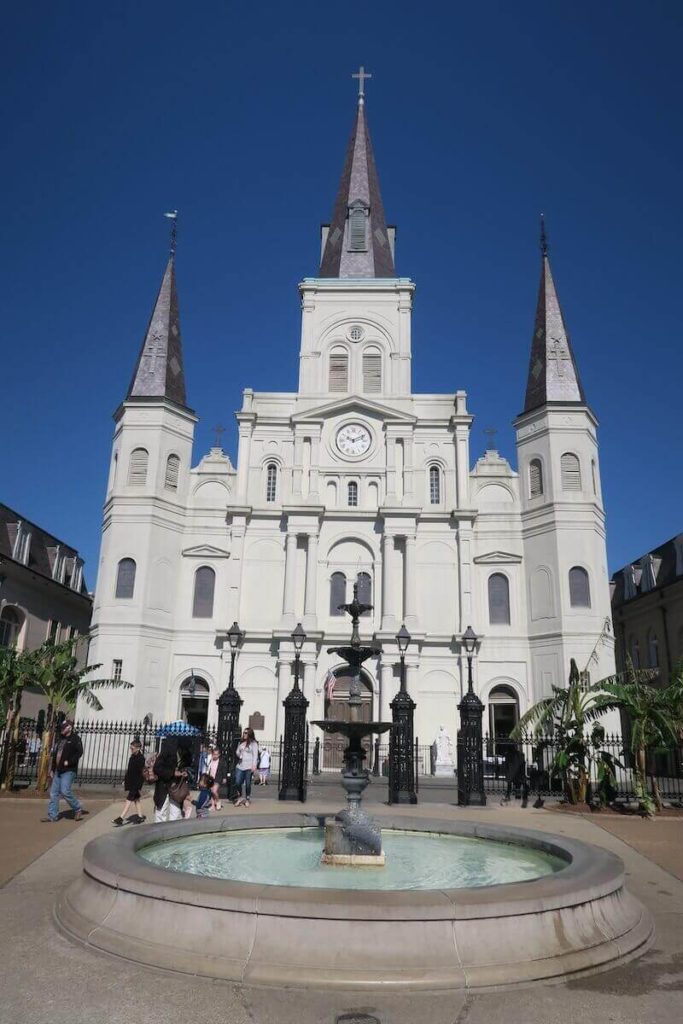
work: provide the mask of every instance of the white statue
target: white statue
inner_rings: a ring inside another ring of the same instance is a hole
[[[436,758],[437,772],[439,765],[444,766],[449,769],[454,766],[453,749],[452,740],[443,723],[439,728],[439,732],[436,741]]]

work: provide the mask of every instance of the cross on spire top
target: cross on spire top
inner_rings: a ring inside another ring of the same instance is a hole
[[[174,210],[164,213],[164,217],[171,220],[170,245],[170,256],[175,259],[177,240],[177,223],[178,211]]]
[[[222,448],[221,439],[221,435],[224,433],[226,428],[222,424],[218,424],[212,429],[215,434],[215,448]]]
[[[484,429],[484,433],[486,434],[488,439],[486,451],[497,451],[496,447],[495,440],[497,432],[497,428],[490,427]]]
[[[363,106],[365,93],[364,86],[365,80],[373,77],[371,73],[366,73],[364,68],[361,64],[357,73],[353,73],[351,77],[359,80],[358,93],[358,104]]]

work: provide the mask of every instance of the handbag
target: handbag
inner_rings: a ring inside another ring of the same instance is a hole
[[[175,803],[181,806],[190,793],[190,787],[186,779],[179,779],[169,785],[168,793],[171,800]]]

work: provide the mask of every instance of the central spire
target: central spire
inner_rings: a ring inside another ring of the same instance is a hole
[[[352,77],[359,78],[358,105],[331,222],[328,228],[320,266],[320,278],[390,278],[396,276],[392,248],[386,224],[377,171],[365,113],[364,81],[371,77],[361,65],[360,71]]]

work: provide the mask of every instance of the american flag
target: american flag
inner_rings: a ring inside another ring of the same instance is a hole
[[[332,670],[328,670],[323,686],[327,699],[331,701],[333,698],[333,694],[336,683],[336,678]]]

